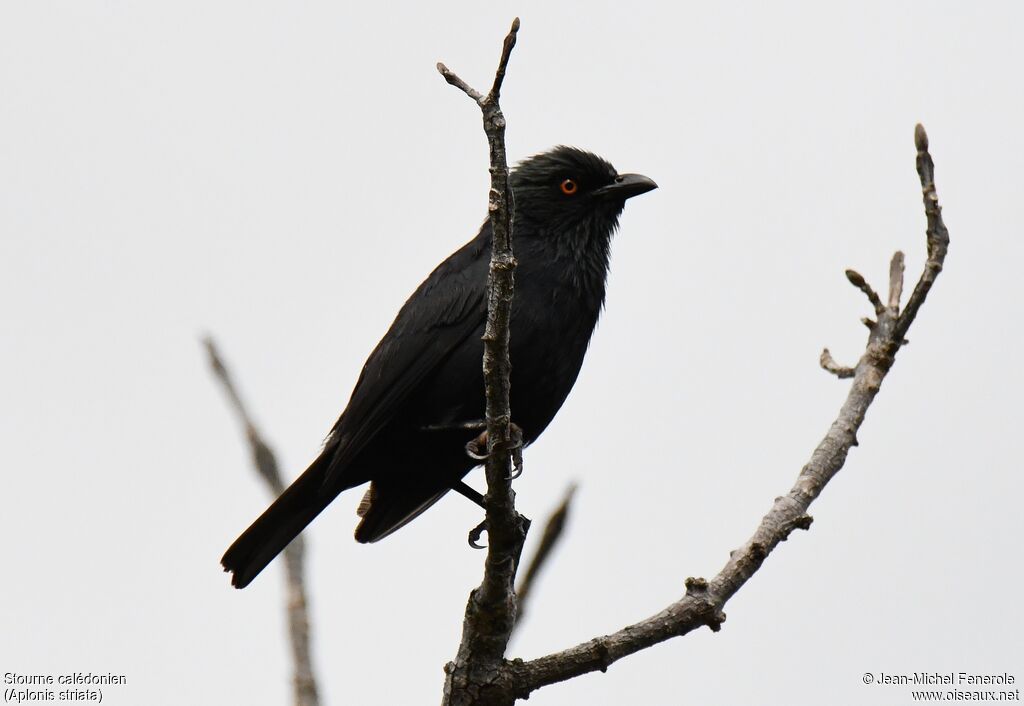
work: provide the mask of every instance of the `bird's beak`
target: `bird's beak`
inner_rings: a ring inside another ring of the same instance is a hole
[[[593,192],[596,197],[612,200],[624,200],[647,192],[657,188],[657,184],[651,178],[638,174],[623,174],[616,177],[613,183],[598,189]]]

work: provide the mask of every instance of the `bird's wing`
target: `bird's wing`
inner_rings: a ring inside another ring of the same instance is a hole
[[[478,236],[439,265],[404,304],[388,331],[371,354],[364,366],[347,407],[336,423],[326,443],[327,448],[335,447],[330,469],[325,480],[325,486],[400,412],[409,396],[445,359],[449,354],[483,324],[486,318],[485,287],[487,277],[489,233],[486,225]]]

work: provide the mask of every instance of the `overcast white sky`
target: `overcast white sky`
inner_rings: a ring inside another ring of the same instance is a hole
[[[290,694],[280,566],[275,565],[246,591],[234,591],[217,564],[221,552],[270,500],[252,472],[241,433],[206,370],[198,337],[214,333],[290,478],[304,468],[347,399],[363,361],[409,293],[437,262],[473,235],[486,211],[486,146],[477,109],[435,73],[440,59],[478,87],[489,83],[502,37],[516,13],[524,22],[503,92],[510,154],[515,160],[562,142],[581,146],[659,182],[661,189],[629,203],[615,242],[607,308],[574,392],[544,437],[529,450],[517,490],[522,512],[541,520],[571,480],[581,483],[570,530],[512,647],[512,656],[536,657],[646,617],[681,595],[686,576],[715,574],[793,479],[837,411],[848,386],[816,368],[822,346],[851,364],[863,349],[867,303],[841,274],[853,266],[882,288],[890,255],[903,248],[915,279],[924,255],[924,223],[911,134],[918,120],[928,127],[951,245],[947,266],[898,357],[845,468],[813,508],[814,527],[785,543],[731,603],[723,632],[699,631],[532,697],[530,704],[910,704],[909,689],[863,685],[864,672],[967,671],[1024,675],[1021,540],[1022,308],[1023,6],[1019,3],[484,3],[196,2],[110,2],[0,2],[0,497],[0,673],[115,672],[129,683],[106,694],[106,704],[286,704]],[[351,538],[359,492],[343,495],[307,532],[317,672],[326,704],[401,705],[439,702],[445,661],[455,654],[466,596],[479,579],[483,555],[465,546],[479,509],[454,496],[381,545],[358,546]]]

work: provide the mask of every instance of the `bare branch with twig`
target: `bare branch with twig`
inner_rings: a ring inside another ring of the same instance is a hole
[[[899,312],[899,296],[903,288],[903,254],[897,251],[890,265],[889,306],[883,306],[876,292],[856,273],[846,272],[851,282],[866,294],[878,317],[871,325],[866,350],[855,367],[850,391],[837,417],[787,494],[778,498],[753,535],[741,548],[732,552],[726,566],[710,581],[700,578],[686,579],[686,595],[654,616],[609,635],[599,637],[560,652],[526,662],[519,660],[507,662],[496,691],[504,689],[505,701],[494,700],[486,702],[509,704],[541,687],[593,671],[604,670],[623,657],[705,625],[717,631],[725,619],[723,609],[727,601],[753,576],[767,557],[795,529],[808,529],[813,520],[806,511],[844,464],[866,414],[905,339],[905,335],[942,267],[950,239],[942,219],[934,184],[934,168],[923,126],[916,126],[917,170],[922,186],[927,222],[928,261],[904,310]]]
[[[447,706],[462,706],[475,703],[478,692],[499,673],[510,636],[516,621],[515,575],[529,523],[515,511],[510,469],[514,448],[519,442],[514,438],[510,406],[509,324],[516,262],[512,250],[513,196],[510,187],[504,139],[506,122],[499,103],[501,88],[520,24],[517,17],[506,36],[492,86],[487,95],[482,95],[441,63],[436,66],[447,82],[463,91],[480,106],[489,149],[491,182],[489,204],[492,245],[487,293],[488,311],[485,331],[483,365],[486,397],[487,445],[486,473],[487,491],[485,498],[488,550],[482,583],[471,594],[467,604],[460,646],[455,660],[447,665],[443,704]]]
[[[310,625],[304,575],[304,538],[300,534],[284,550],[286,573],[287,601],[286,606],[294,667],[294,702],[296,706],[318,706],[319,700],[317,685],[313,672],[310,643]],[[254,465],[259,475],[265,481],[274,499],[285,490],[275,455],[263,439],[242,400],[212,337],[206,336],[203,341],[212,371],[222,385],[231,405],[242,424],[252,453]]]
[[[899,308],[904,276],[904,255],[898,251],[891,260],[887,303],[856,271],[846,270],[848,280],[866,295],[878,320],[864,319],[869,331],[867,347],[854,369],[838,365],[826,348],[822,355],[821,366],[839,377],[853,377],[851,388],[838,416],[787,494],[778,498],[745,545],[732,552],[726,565],[713,579],[687,578],[685,596],[650,618],[554,654],[529,661],[503,659],[495,664],[499,649],[504,650],[510,628],[507,620],[495,622],[479,620],[480,612],[474,612],[474,601],[480,589],[471,597],[458,662],[448,664],[444,703],[507,706],[544,686],[595,671],[604,671],[619,659],[676,636],[684,635],[704,625],[717,632],[725,620],[724,605],[757,571],[771,552],[796,529],[809,529],[812,519],[806,511],[844,464],[868,410],[902,346],[906,344],[905,335],[944,264],[949,241],[935,191],[934,168],[923,126],[916,126],[917,169],[922,186],[926,214],[928,258],[923,272],[902,313]],[[466,652],[467,636],[478,644],[487,644],[494,649],[481,661],[479,652]],[[461,85],[461,80],[442,69],[450,83]],[[514,574],[516,557],[507,557],[506,565]],[[514,616],[514,597],[510,597],[508,605]],[[478,632],[491,630],[489,637]]]

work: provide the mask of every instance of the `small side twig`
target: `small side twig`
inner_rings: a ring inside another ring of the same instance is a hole
[[[841,379],[850,378],[854,376],[855,372],[854,368],[838,364],[832,356],[828,348],[824,348],[820,356],[819,362],[822,368]]]
[[[572,501],[578,486],[573,482],[567,489],[561,502],[548,519],[539,544],[521,579],[516,591],[517,597],[517,627],[521,625],[528,601],[537,578],[546,564],[554,548],[562,538],[567,522]]]
[[[881,315],[884,310],[884,307],[878,295],[861,274],[851,269],[847,269],[845,273],[848,280],[865,294],[871,303],[876,314]]]
[[[296,706],[319,706],[318,690],[312,667],[310,640],[310,626],[304,574],[304,538],[300,534],[284,550],[286,570],[287,599],[286,606],[294,666],[294,702]],[[242,424],[250,447],[255,468],[275,499],[285,489],[275,454],[263,439],[245,405],[220,354],[212,337],[207,336],[203,340],[213,374],[222,385],[228,400]]]
[[[904,264],[904,255],[902,251],[897,251],[892,258],[890,265],[890,282],[888,306],[892,312],[898,313],[902,294],[905,267]]]

